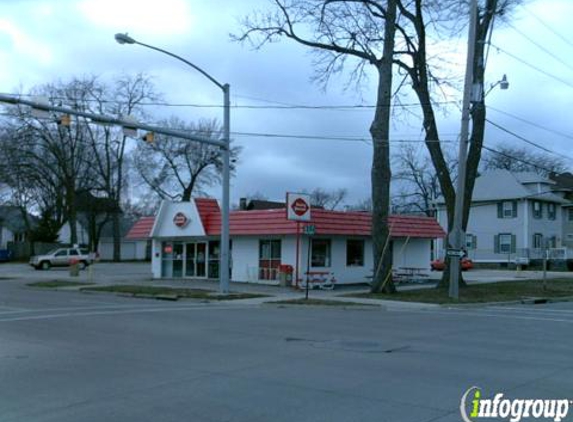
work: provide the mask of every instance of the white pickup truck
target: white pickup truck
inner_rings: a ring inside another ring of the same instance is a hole
[[[59,248],[51,251],[46,254],[33,256],[30,259],[29,264],[37,270],[47,270],[53,267],[69,266],[75,260],[78,264],[80,269],[83,269],[92,263],[92,260],[88,250],[81,248]]]

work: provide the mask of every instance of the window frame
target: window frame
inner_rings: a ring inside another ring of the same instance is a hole
[[[364,261],[365,255],[365,241],[362,239],[346,239],[346,267],[364,267],[365,263]],[[352,242],[356,245],[360,245],[357,249],[360,249],[360,256],[358,259],[354,259],[354,263],[350,263],[349,246]]]
[[[507,218],[513,218],[514,216],[514,205],[513,201],[502,201],[502,218],[506,219]],[[509,206],[509,208],[506,207]]]
[[[332,263],[331,254],[332,256],[332,244],[331,239],[327,238],[312,238],[311,241],[311,268],[330,268]],[[315,247],[323,243],[326,246],[323,261],[319,261],[320,256],[319,254],[317,258],[317,254],[315,251]],[[321,263],[324,265],[319,265]]]
[[[543,215],[543,203],[540,201],[532,201],[532,215],[534,219],[542,219]],[[539,209],[536,210],[536,207],[538,204],[539,208]]]
[[[512,252],[512,247],[513,241],[512,239],[513,235],[509,233],[500,233],[498,236],[498,249],[500,254],[511,254]],[[502,238],[503,240],[504,238],[508,238],[510,243],[506,243],[502,242]],[[504,246],[506,245],[508,246],[508,250],[504,250],[503,246]]]

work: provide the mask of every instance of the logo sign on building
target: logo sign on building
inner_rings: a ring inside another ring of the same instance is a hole
[[[311,216],[310,197],[308,194],[292,193],[287,193],[287,219],[297,221],[311,221]]]
[[[190,221],[188,217],[182,212],[177,212],[173,218],[173,222],[176,226],[180,228],[185,228],[183,227],[187,226]]]

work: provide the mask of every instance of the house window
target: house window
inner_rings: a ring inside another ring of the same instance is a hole
[[[498,248],[499,253],[507,254],[512,253],[513,240],[513,236],[510,234],[501,234],[499,235],[498,236]]]
[[[542,217],[542,203],[538,201],[533,201],[533,218],[537,219],[541,219]]]
[[[347,240],[346,251],[346,265],[349,266],[360,266],[360,267],[364,266],[364,240]]]
[[[552,203],[548,203],[547,205],[548,213],[548,219],[551,220],[555,220],[556,218],[556,204]]]
[[[329,239],[313,239],[311,249],[311,267],[330,267],[331,263],[331,243]]]
[[[537,233],[533,235],[533,248],[534,248],[538,249],[543,247],[543,235],[539,233]]]
[[[573,208],[568,208],[568,221],[573,221]]]
[[[573,233],[567,233],[566,236],[566,240],[569,241],[573,241]]]
[[[273,280],[277,279],[279,266],[281,263],[281,240],[259,240],[259,280]]]
[[[471,234],[466,234],[465,248],[468,250],[471,249],[476,249],[477,243],[477,237]]]
[[[517,217],[517,202],[515,201],[501,201],[503,202],[498,202],[498,218],[513,218]]]
[[[513,203],[510,201],[504,201],[503,204],[503,218],[512,218],[513,216]]]

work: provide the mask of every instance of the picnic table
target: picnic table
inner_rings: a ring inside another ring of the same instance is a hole
[[[333,290],[335,285],[336,281],[334,274],[328,271],[308,271],[304,273],[307,276],[305,280],[301,280],[299,287],[302,289],[306,289],[306,284],[308,279],[309,289],[312,289],[316,287],[325,290]]]
[[[393,278],[395,282],[409,282],[414,283],[425,282],[429,276],[426,268],[414,267],[398,267],[395,269],[393,269]]]

